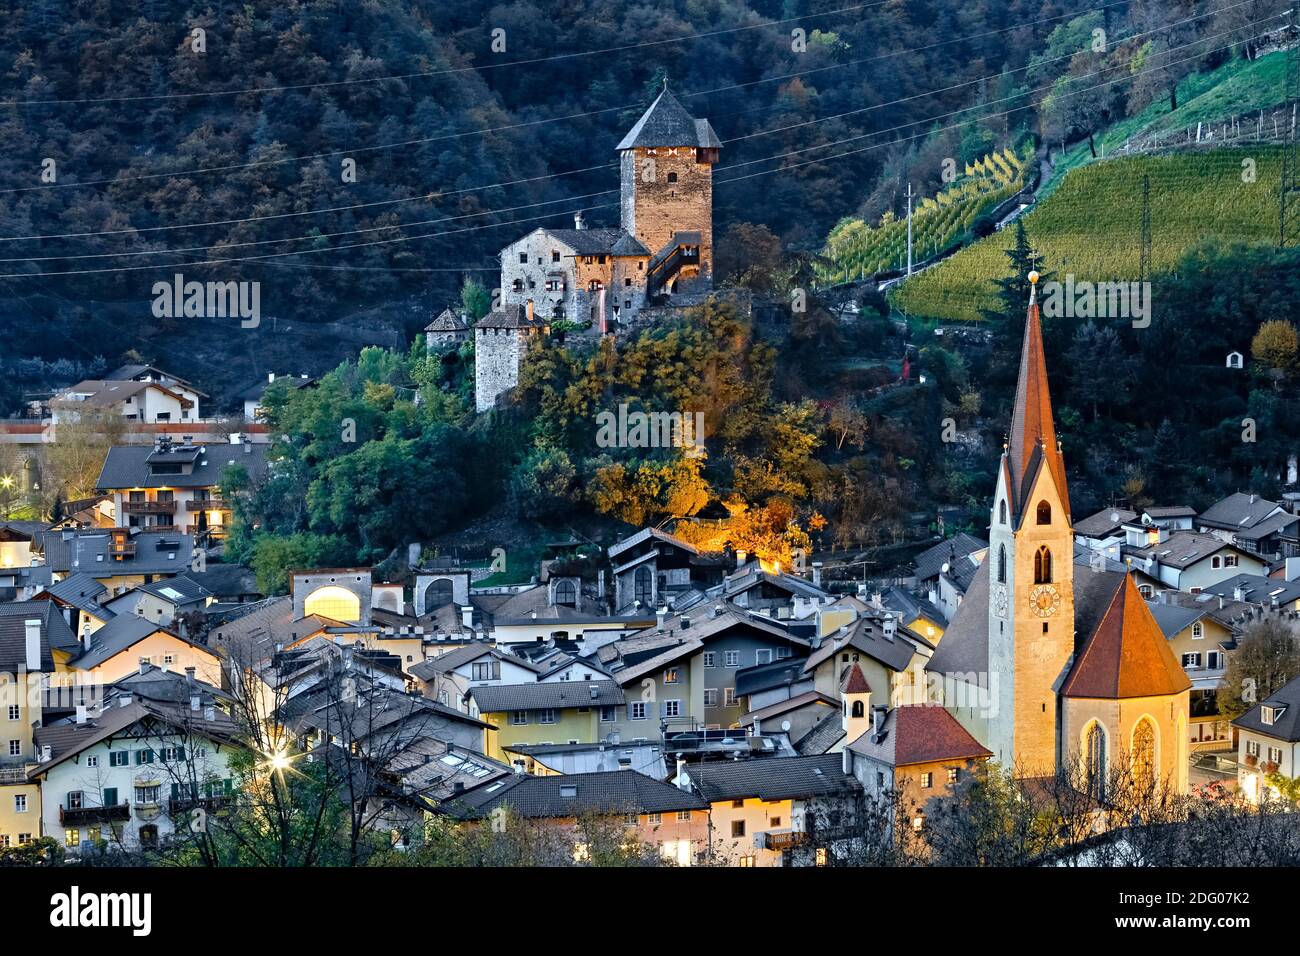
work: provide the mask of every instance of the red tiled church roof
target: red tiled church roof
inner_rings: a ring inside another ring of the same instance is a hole
[[[1190,681],[1171,651],[1163,634],[1145,602],[1137,590],[1131,574],[1125,574],[1123,583],[1115,592],[1106,610],[1072,668],[1060,692],[1065,697],[1114,699],[1173,695],[1190,688]]]

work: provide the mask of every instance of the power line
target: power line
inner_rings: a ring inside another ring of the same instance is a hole
[[[543,119],[384,144],[335,149],[318,153],[179,171],[171,171],[61,183],[45,183],[31,186],[0,189],[0,194],[56,189],[77,188],[99,185],[111,185],[171,177],[201,175],[342,156],[422,145],[454,139],[527,128],[640,108],[643,104],[628,104]],[[971,36],[957,37],[924,46],[787,74],[680,95],[689,98],[714,95],[768,83],[803,77],[830,70],[879,61],[992,34],[978,34]],[[1063,14],[1009,27],[993,33],[1010,31],[1083,14]],[[1099,9],[1124,4],[1129,0],[1113,0]],[[981,78],[987,80],[1001,77],[1000,73]],[[776,106],[765,106],[752,111],[772,109]]]
[[[433,193],[416,196],[406,196],[396,199],[377,200],[371,203],[360,203],[324,209],[307,209],[297,212],[270,213],[264,216],[252,216],[241,219],[217,220],[206,222],[194,222],[194,224],[179,224],[155,226],[141,226],[143,228],[107,230],[100,232],[66,233],[59,234],[27,235],[23,237],[3,237],[0,241],[7,242],[29,241],[31,239],[98,238],[107,235],[136,234],[159,232],[167,232],[175,229],[208,228],[208,226],[246,224],[246,222],[269,221],[301,216],[322,215],[332,212],[345,212],[363,208],[373,208],[411,202],[429,202],[436,196],[459,195],[514,185],[520,185],[524,183],[544,181],[548,179],[613,168],[617,164],[601,164],[580,169],[566,170],[562,173],[553,173],[511,181],[481,186],[466,187],[458,190],[448,190],[443,193]],[[981,108],[1030,95],[1047,90],[1051,86],[1045,86],[1004,98],[962,109],[925,118],[899,126],[890,127],[884,130],[876,130],[845,139],[835,140],[828,143],[822,143],[799,150],[747,161],[743,163],[725,166],[725,169],[731,169],[746,165],[752,165],[795,155],[799,152],[803,152],[836,146],[859,139],[892,133],[922,124],[925,124],[961,113],[974,111]],[[106,252],[100,254],[45,256],[41,258],[22,258],[0,259],[0,261],[38,261],[117,258],[117,256],[142,255],[163,255],[170,251],[178,252],[195,251],[194,248],[182,248],[182,250],[139,250],[117,254]],[[937,94],[982,81],[999,77],[1005,74],[997,73],[959,85],[928,91],[864,108],[853,113],[872,111],[896,104]],[[260,242],[251,242],[233,243],[234,247],[242,246],[261,245],[271,242],[287,242],[317,238],[317,235],[307,235],[307,237],[289,237],[281,239],[266,239]],[[842,113],[832,117],[824,117],[820,120],[812,120],[800,126],[815,124],[850,114]],[[1073,57],[1074,53],[1048,60],[1037,61],[1035,66]],[[1179,47],[1170,48],[1177,49],[1193,46],[1212,38],[1202,38]],[[403,225],[424,225],[430,222],[447,220],[426,220],[421,222],[411,222],[411,224],[399,224],[398,228]],[[1159,28],[1165,30],[1188,21],[1181,21]],[[1187,20],[1198,20],[1211,14],[1207,13]],[[1239,7],[1250,0],[1241,0],[1234,7]],[[376,230],[386,228],[394,228],[394,226],[377,226]],[[1020,69],[1028,69],[1028,64],[1010,72],[1016,72]],[[1101,75],[1102,69],[1097,72],[1083,75]],[[1135,39],[1146,34],[1139,34],[1126,39]],[[1219,8],[1215,13],[1232,8]],[[554,202],[569,202],[569,200],[554,200]],[[356,232],[365,232],[365,230],[356,230]],[[764,135],[764,133],[759,133],[754,135]],[[1054,18],[1045,18],[1046,21]],[[1148,31],[1149,34],[1157,31]],[[345,235],[351,233],[340,233]],[[209,248],[204,246],[199,248]]]
[[[634,50],[760,29],[770,28],[817,18],[864,10],[886,5],[894,0],[876,0],[838,9],[779,20],[702,32],[685,36],[660,39],[593,50],[579,51],[534,58],[431,71],[422,71],[357,79],[215,91],[201,91],[181,93],[37,100],[0,100],[0,106],[86,105],[232,96],[332,88],[429,78],[551,62]]]
[[[442,233],[428,233],[412,236],[402,236],[379,240],[374,240],[315,249],[301,250],[244,257],[225,257],[194,261],[164,264],[158,263],[140,266],[116,267],[101,269],[69,270],[55,272],[33,273],[0,274],[0,278],[37,278],[72,275],[97,274],[167,268],[178,266],[202,266],[238,262],[257,261],[326,252],[334,252],[366,246],[381,245],[460,234],[484,228],[494,228],[498,226],[545,219],[561,213],[550,214],[499,223],[482,224]],[[887,143],[880,143],[847,151],[830,156],[806,161],[746,175],[718,181],[717,185],[749,179],[777,172],[783,172],[806,165],[821,163],[866,151],[929,135],[939,131],[959,128],[969,122],[1009,115],[1019,111],[1024,107],[974,118],[937,130],[929,130]],[[1148,72],[1196,59],[1207,54],[1230,48],[1232,44],[1221,47],[1178,60],[1146,68],[1093,87],[1068,91],[1062,94],[1061,99],[1133,79]],[[1210,39],[1225,35],[1226,33],[1203,39],[1177,47],[1171,48],[1170,52],[1190,46],[1200,45]],[[804,152],[807,150],[794,150],[785,154],[769,157],[765,161],[769,161]],[[917,125],[921,122],[934,122],[935,116],[926,120],[905,124],[897,129],[902,129]],[[1277,18],[1275,15],[1251,22],[1253,27]],[[618,204],[602,204],[591,208],[610,208]],[[839,142],[850,142],[864,137],[856,136]],[[70,256],[54,258],[73,260],[81,257]],[[158,250],[153,254],[167,254],[167,250]],[[966,109],[955,111],[949,115],[970,111]],[[401,226],[390,226],[385,228],[401,228]],[[270,240],[284,242],[295,240]],[[824,146],[838,145],[835,142]],[[24,259],[15,261],[29,261]],[[891,132],[886,130],[880,133]]]

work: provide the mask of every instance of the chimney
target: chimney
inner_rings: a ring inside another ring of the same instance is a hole
[[[666,606],[660,606],[657,610],[656,614],[657,618],[657,629],[660,633],[664,630],[665,621],[667,616],[668,610]]]
[[[52,746],[47,744],[42,746],[40,749],[39,759],[41,763],[49,762],[52,758]]]
[[[880,734],[884,716],[886,712],[885,707],[878,707],[872,710],[872,733],[877,736]]]
[[[274,372],[269,372],[267,376],[267,380],[268,384],[273,383],[275,380],[276,376]]]
[[[118,703],[120,707],[127,707],[131,705],[133,697],[130,693],[123,692],[118,694]]]
[[[201,697],[196,691],[190,694],[190,710],[193,712],[199,712],[201,705]]]
[[[686,762],[680,753],[676,759],[676,770],[675,781],[678,788],[689,792],[691,786],[684,776],[686,766]]]
[[[1221,611],[1224,607],[1224,598],[1221,594],[1218,598],[1218,607]]]
[[[594,701],[599,699],[599,688],[594,684],[592,684],[589,689],[590,693],[590,698]]]
[[[526,309],[527,320],[530,325],[534,322],[534,313],[535,309],[534,302],[531,298],[527,300]]]
[[[75,720],[78,725],[81,725],[86,723],[88,719],[88,707],[84,704],[78,704],[76,707],[76,713]]]
[[[474,609],[472,604],[465,604],[461,609],[462,624],[467,628],[473,628],[473,615]]]
[[[746,565],[748,556],[746,550],[737,550],[736,553],[737,569],[743,568]]]
[[[146,674],[150,666],[150,665],[143,657],[139,659],[138,672],[141,676]]]
[[[812,582],[814,586],[820,587],[822,580],[822,562],[813,562],[812,567]]]
[[[574,214],[574,228],[577,230],[586,230],[586,226],[584,212],[579,211]]]
[[[211,722],[215,720],[215,708],[214,704],[210,703],[203,707],[203,716],[205,721]]]
[[[189,666],[184,669],[187,678],[187,682],[192,685],[195,681],[196,669],[194,666]]]
[[[30,673],[37,673],[41,671],[41,619],[26,619],[25,624],[25,658],[26,670]]]
[[[894,640],[896,632],[896,622],[892,613],[886,612],[883,621],[882,632],[885,639],[890,641]]]

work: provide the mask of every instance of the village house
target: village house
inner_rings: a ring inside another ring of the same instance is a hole
[[[591,830],[605,823],[621,830],[611,838],[621,846],[631,839],[651,848],[667,862],[680,866],[692,866],[709,848],[709,804],[699,796],[669,784],[632,771],[554,775],[518,774],[482,784],[458,794],[440,809],[458,820],[502,828],[506,813],[553,827],[574,842],[573,856],[580,862],[586,857]]]
[[[1166,532],[1160,528],[1157,541],[1140,547],[1125,547],[1125,555],[1132,559],[1134,566],[1169,588],[1195,594],[1239,573],[1265,574],[1268,567],[1266,562],[1215,535],[1185,531]]]
[[[1222,686],[1230,654],[1236,649],[1241,626],[1212,599],[1179,603],[1168,600],[1170,592],[1162,592],[1160,601],[1149,603],[1150,611],[1168,642],[1171,650],[1191,681],[1189,701],[1189,743],[1193,751],[1223,749],[1230,743],[1229,721],[1219,715],[1218,692]]]
[[[1272,560],[1280,558],[1300,556],[1300,516],[1289,513],[1283,505],[1263,498],[1259,495],[1237,492],[1208,507],[1196,520],[1197,528],[1250,552]]]
[[[459,345],[470,340],[471,327],[466,317],[447,308],[424,328],[426,348],[433,349]]]
[[[231,503],[223,498],[221,484],[224,471],[231,466],[242,466],[251,480],[259,480],[265,472],[265,446],[245,442],[207,445],[195,444],[189,436],[176,444],[167,436],[159,436],[152,446],[128,445],[111,447],[96,484],[96,490],[112,497],[112,513],[117,527],[179,532],[199,536],[221,537],[230,518]]]
[[[645,528],[609,547],[607,554],[611,562],[614,587],[614,609],[616,614],[645,613],[661,607],[671,609],[721,582],[723,575],[722,562],[715,556],[703,555],[694,545],[656,528]]]
[[[504,748],[519,744],[590,744],[602,739],[608,734],[637,720],[619,685],[609,680],[576,682],[503,684],[469,687],[470,713],[494,727],[484,733],[482,752],[495,759],[509,762]],[[658,723],[646,722],[645,738],[658,735]],[[624,716],[625,704],[629,712]]]
[[[195,540],[188,534],[120,527],[107,529],[77,530],[64,529],[47,532],[44,536],[44,557],[57,583],[79,572],[97,581],[113,597],[129,589],[190,570]],[[101,596],[98,603],[104,604],[109,597]]]
[[[237,393],[236,398],[242,404],[244,421],[248,423],[263,423],[265,419],[265,410],[262,404],[263,397],[271,385],[278,382],[284,387],[291,389],[312,388],[317,384],[317,380],[305,374],[293,375],[278,375],[270,371],[264,381],[259,382]]]
[[[113,688],[95,704],[78,706],[75,715],[47,723],[35,733],[38,760],[28,776],[39,783],[43,792],[42,830],[73,852],[102,842],[127,849],[158,847],[180,825],[186,825],[195,807],[216,814],[232,796],[238,784],[230,767],[230,757],[237,751],[236,725],[218,705],[210,687],[194,681],[183,703],[145,698],[127,689]]]
[[[1300,775],[1300,677],[1294,679],[1232,722],[1238,733],[1238,790],[1251,802],[1258,803],[1277,795],[1277,788],[1268,778],[1275,773],[1290,779]]]
[[[673,782],[683,790],[703,797],[709,804],[709,852],[713,858],[728,865],[744,867],[786,865],[787,856],[797,851],[806,838],[806,821],[811,813],[823,819],[842,815],[841,825],[848,826],[862,789],[856,778],[844,772],[841,756],[837,755],[777,757],[747,760],[680,764]],[[827,861],[823,852],[813,862],[824,865]]]

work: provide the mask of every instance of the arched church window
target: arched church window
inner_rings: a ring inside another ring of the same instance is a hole
[[[1098,721],[1092,721],[1085,733],[1085,764],[1086,782],[1089,794],[1098,800],[1105,799],[1107,764],[1106,741],[1106,732]]]
[[[1007,510],[1007,505],[1005,499],[999,502],[999,523],[1004,525],[1007,524],[1008,519]]]
[[[634,597],[644,607],[650,606],[653,600],[653,579],[649,568],[643,566],[636,569],[634,573]]]
[[[1051,505],[1045,500],[1038,503],[1037,510],[1037,524],[1042,525],[1050,525],[1052,520],[1051,515]]]
[[[1034,584],[1052,583],[1052,556],[1050,550],[1047,546],[1041,546],[1034,556]]]
[[[1154,788],[1156,780],[1156,749],[1157,731],[1152,721],[1144,716],[1136,725],[1133,732],[1132,755],[1134,781],[1140,791],[1149,791]]]
[[[852,718],[860,718],[864,717],[864,704],[861,700],[857,700],[852,703]]]
[[[453,586],[451,581],[446,579],[440,579],[431,583],[427,588],[425,594],[425,606],[426,612],[434,610],[452,602],[453,598]]]
[[[1007,570],[1006,563],[1006,550],[1004,545],[1000,545],[998,553],[997,574],[998,583],[1006,583],[1006,574]]]

